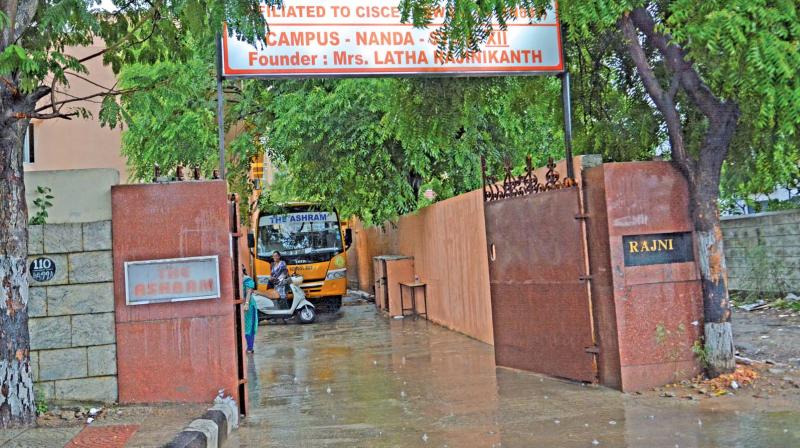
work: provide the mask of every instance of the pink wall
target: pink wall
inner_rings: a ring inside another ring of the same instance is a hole
[[[81,101],[64,105],[61,112],[68,112],[77,108],[85,108],[92,114],[92,118],[33,120],[35,159],[34,163],[25,165],[25,171],[62,170],[98,168],[112,168],[119,171],[121,184],[127,182],[126,160],[121,156],[121,128],[111,129],[101,126],[98,118],[100,107],[99,102],[100,98],[94,98],[89,101]],[[111,88],[118,81],[110,67],[102,65],[102,56],[84,63],[90,74],[79,75],[104,87]],[[76,76],[67,74],[69,86],[58,88],[72,96],[84,97],[104,90]],[[72,55],[79,58],[98,52],[104,48],[104,44],[98,40],[92,46],[72,48],[67,51]],[[61,92],[55,95],[57,101],[70,98]],[[38,104],[41,106],[49,104],[51,98],[47,97]]]

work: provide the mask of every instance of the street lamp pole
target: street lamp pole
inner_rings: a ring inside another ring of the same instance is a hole
[[[225,143],[224,120],[224,104],[222,66],[222,58],[221,37],[218,31],[216,42],[216,59],[217,81],[217,117],[218,133],[219,155],[219,178],[224,180],[226,178],[225,161]]]

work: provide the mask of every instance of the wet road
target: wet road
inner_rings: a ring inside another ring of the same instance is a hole
[[[339,314],[312,325],[280,325],[262,326],[257,337],[256,352],[249,360],[251,413],[227,447],[648,447],[800,447],[800,409],[793,403],[758,408],[724,397],[702,402],[630,395],[599,387],[587,386],[532,374],[495,367],[492,347],[422,320],[387,320],[377,315],[372,305],[345,306]]]

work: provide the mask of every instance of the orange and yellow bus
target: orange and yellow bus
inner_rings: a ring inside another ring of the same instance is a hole
[[[325,209],[313,203],[288,203],[272,209],[268,212],[260,211],[254,220],[255,232],[249,236],[249,243],[254,256],[253,268],[258,290],[266,292],[273,252],[279,251],[291,275],[298,275],[304,277],[301,286],[310,302],[329,310],[339,310],[347,288],[347,266],[346,251],[352,242],[351,230],[339,218],[335,211]]]

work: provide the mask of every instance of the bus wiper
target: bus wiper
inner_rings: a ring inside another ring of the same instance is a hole
[[[337,247],[329,247],[325,248],[316,248],[311,251],[314,253],[335,252],[342,250],[341,249]]]

